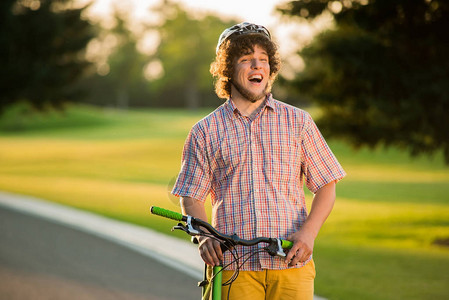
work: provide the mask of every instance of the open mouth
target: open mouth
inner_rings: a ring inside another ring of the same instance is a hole
[[[253,75],[249,77],[248,80],[254,83],[258,83],[262,82],[263,78],[261,75]]]

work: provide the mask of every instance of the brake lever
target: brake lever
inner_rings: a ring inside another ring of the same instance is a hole
[[[281,240],[276,238],[277,239],[272,239],[272,240],[266,248],[265,246],[265,248],[270,255],[273,256],[285,257],[287,256],[282,247]]]
[[[287,255],[284,251],[283,247],[282,249],[282,244],[280,239],[276,239],[277,243],[277,250],[276,255],[280,257],[286,257]]]
[[[178,225],[173,227],[172,230],[181,230],[185,232],[190,235],[194,236],[200,234],[201,234],[201,232],[193,226],[192,221],[193,217],[189,216],[187,216],[187,220],[184,222],[187,224],[183,225],[182,223],[178,223]]]

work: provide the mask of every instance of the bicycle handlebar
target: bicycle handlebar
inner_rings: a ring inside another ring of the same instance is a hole
[[[251,240],[247,240],[239,238],[236,234],[232,235],[226,235],[219,232],[213,227],[208,223],[202,220],[189,216],[185,216],[179,213],[162,208],[153,206],[151,208],[151,213],[167,218],[172,219],[178,221],[186,222],[188,226],[183,226],[179,225],[174,227],[176,229],[181,229],[191,235],[205,234],[199,227],[203,227],[208,230],[209,233],[215,237],[223,241],[228,243],[233,246],[236,245],[250,246],[255,245],[261,243],[276,244],[280,250],[285,249],[289,249],[294,245],[291,241],[275,238],[260,237]],[[277,255],[283,256],[286,254],[278,251]]]
[[[188,218],[180,213],[168,210],[163,208],[152,206],[150,210],[151,210],[151,213],[177,221],[186,221],[187,219]]]
[[[281,240],[281,247],[284,249],[291,249],[293,245],[293,242],[292,242],[288,240],[281,239],[280,242]]]

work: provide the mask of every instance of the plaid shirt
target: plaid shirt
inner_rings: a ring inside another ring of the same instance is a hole
[[[303,187],[304,182],[310,191],[314,193],[326,184],[344,177],[345,173],[323,138],[309,114],[304,111],[276,100],[269,95],[260,111],[252,120],[241,115],[230,99],[194,126],[188,136],[184,147],[181,170],[172,193],[177,196],[185,196],[204,201],[210,193],[212,204],[212,224],[217,230],[226,234],[235,234],[244,239],[251,239],[257,237],[274,237],[285,238],[299,229],[307,217],[307,211]],[[258,253],[250,258],[241,270],[282,269],[288,268],[281,258],[272,257],[265,253]],[[252,252],[256,248],[237,246],[239,256]],[[233,260],[230,253],[225,253],[225,265]],[[263,248],[263,244],[254,247]]]

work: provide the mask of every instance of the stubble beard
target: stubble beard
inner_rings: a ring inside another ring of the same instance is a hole
[[[247,89],[240,84],[236,82],[232,82],[232,84],[238,92],[242,95],[244,99],[248,100],[250,102],[254,103],[266,97],[270,90],[268,82],[262,92],[258,94],[253,93],[248,89]]]

